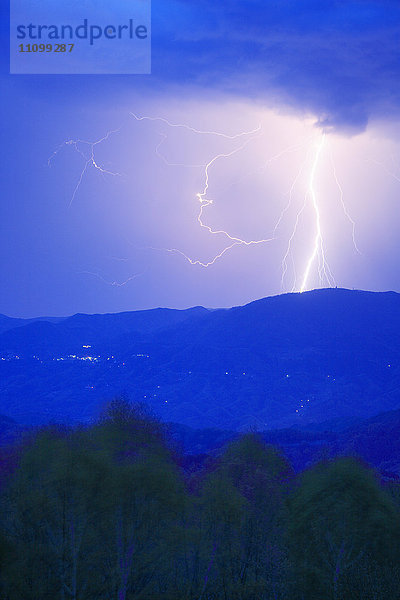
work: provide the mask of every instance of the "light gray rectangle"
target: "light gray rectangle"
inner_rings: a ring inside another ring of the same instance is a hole
[[[11,0],[10,9],[10,73],[15,74],[151,74],[151,0],[67,0]]]

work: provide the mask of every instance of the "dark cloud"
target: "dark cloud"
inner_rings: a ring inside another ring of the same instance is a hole
[[[221,91],[263,101],[270,106],[287,106],[302,112],[312,112],[325,127],[361,131],[371,117],[396,117],[400,111],[400,4],[398,0],[354,1],[350,0],[152,0],[152,64],[152,76],[98,76],[90,78],[52,76],[50,86],[48,76],[20,77],[13,84],[19,95],[22,87],[29,94],[40,95],[46,90],[47,96],[79,96],[79,102],[98,100],[100,91],[105,102],[122,91],[142,89],[144,94],[159,95],[168,91],[169,86],[178,86],[189,93],[192,88],[208,97]],[[3,40],[2,65],[3,76],[8,70],[7,59],[8,34],[3,27],[1,31]]]
[[[201,86],[207,91],[222,90],[291,105],[298,109],[314,113],[325,126],[361,130],[371,116],[392,116],[400,110],[400,3],[382,0],[371,2],[298,0],[273,2],[262,0],[252,0],[237,2],[230,0],[192,2],[179,2],[153,3],[153,72],[155,77],[168,81]]]

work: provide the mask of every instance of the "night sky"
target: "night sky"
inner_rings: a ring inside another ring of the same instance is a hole
[[[1,101],[0,313],[23,317],[132,310],[160,306],[183,308],[196,305],[220,307],[246,303],[260,297],[300,289],[317,234],[316,205],[322,234],[304,289],[334,285],[350,288],[400,291],[400,6],[398,1],[219,0],[152,1],[152,75],[8,75],[8,14],[1,16]],[[93,149],[97,167],[89,161]]]

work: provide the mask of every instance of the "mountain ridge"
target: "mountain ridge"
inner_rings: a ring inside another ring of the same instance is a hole
[[[158,308],[147,311],[130,311],[92,315],[76,314],[57,322],[33,321],[0,333],[0,364],[2,379],[0,386],[0,412],[28,423],[54,418],[76,421],[91,419],[108,398],[124,392],[136,401],[145,401],[163,420],[180,422],[190,426],[240,430],[249,426],[259,429],[268,429],[315,424],[331,419],[366,418],[383,411],[400,408],[400,294],[393,292],[375,292],[332,288],[300,293],[290,293],[261,299],[228,309],[208,309],[201,307],[183,310]]]

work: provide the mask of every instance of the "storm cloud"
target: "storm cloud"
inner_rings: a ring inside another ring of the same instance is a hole
[[[284,104],[297,110],[316,115],[323,127],[362,131],[371,117],[380,118],[397,116],[400,110],[400,6],[398,2],[383,0],[373,2],[285,0],[277,2],[261,0],[251,0],[239,2],[204,0],[196,3],[192,1],[153,3],[153,75],[170,83],[192,84],[209,94],[216,90],[245,96],[280,106]]]

